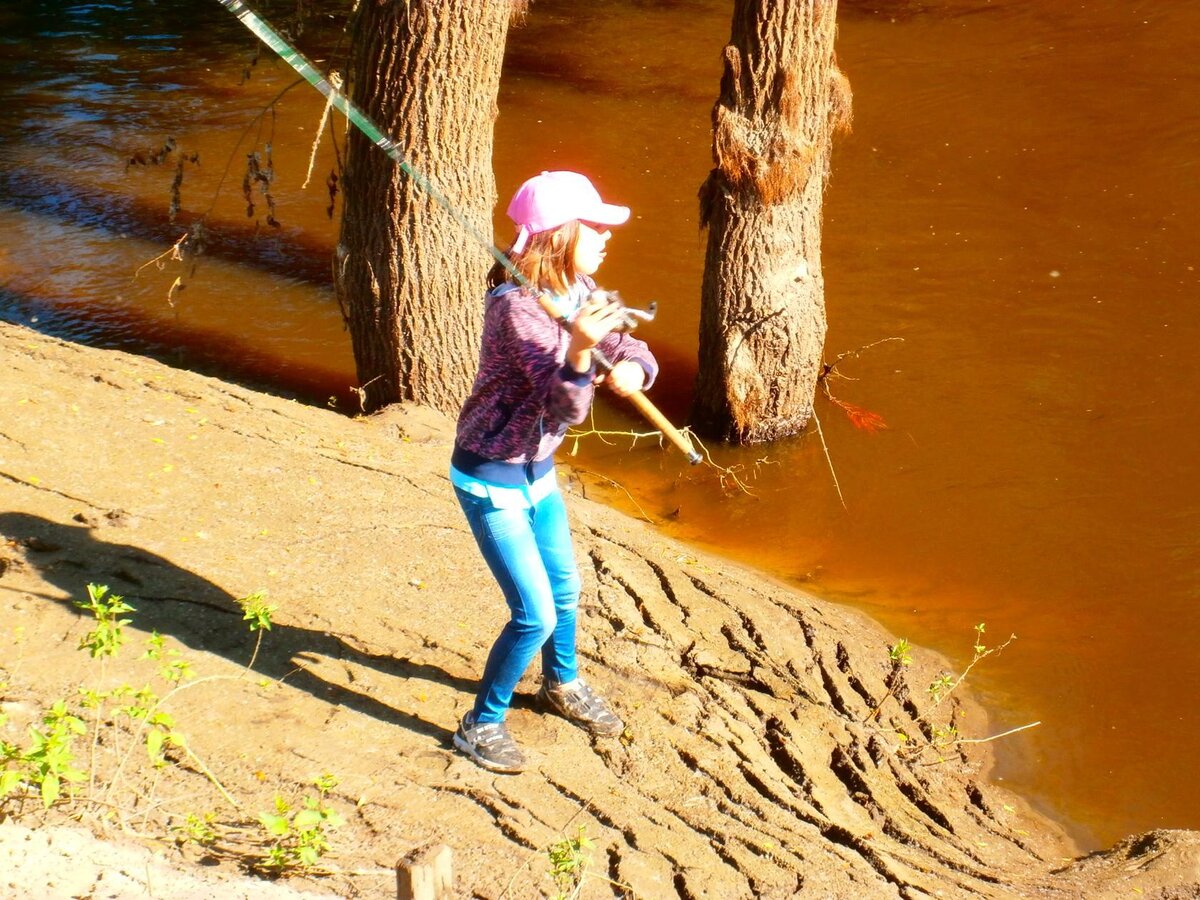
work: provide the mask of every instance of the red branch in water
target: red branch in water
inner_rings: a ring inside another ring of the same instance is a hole
[[[829,394],[830,400],[844,411],[853,426],[861,430],[873,433],[888,427],[882,417],[876,413],[838,399]]]

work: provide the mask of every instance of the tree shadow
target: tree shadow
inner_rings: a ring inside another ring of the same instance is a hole
[[[242,667],[250,661],[255,643],[236,598],[208,580],[140,547],[100,540],[91,522],[73,526],[26,513],[0,512],[0,534],[25,548],[27,559],[45,581],[68,595],[69,599],[41,596],[79,615],[73,601],[87,598],[87,583],[103,583],[137,609],[131,617],[136,628],[170,636],[187,647],[220,655]],[[280,681],[318,699],[439,740],[449,746],[453,731],[392,707],[367,695],[327,681],[302,664],[306,658],[317,657],[370,667],[391,677],[431,681],[474,696],[478,681],[458,677],[439,667],[389,655],[366,652],[324,631],[273,622],[255,660],[254,675]],[[123,513],[109,513],[109,522],[119,526]]]

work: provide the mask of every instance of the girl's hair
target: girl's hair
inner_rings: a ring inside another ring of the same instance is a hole
[[[536,288],[548,289],[557,294],[566,293],[577,277],[574,260],[576,247],[579,239],[579,224],[577,220],[572,220],[560,226],[533,234],[528,238],[523,252],[514,256],[510,248],[506,253],[516,269]],[[498,261],[488,274],[488,284],[489,290],[513,279],[513,275]]]

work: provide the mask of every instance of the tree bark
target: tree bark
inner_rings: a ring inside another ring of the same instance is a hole
[[[352,340],[361,398],[367,411],[403,399],[454,412],[468,392],[477,365],[483,294],[491,257],[458,217],[490,240],[496,188],[492,167],[493,129],[503,52],[511,14],[525,5],[507,0],[361,0],[352,23],[350,97],[399,145],[409,166],[432,182],[456,209],[446,210],[357,130],[350,137],[342,181],[343,216],[335,260],[335,290]]]
[[[821,213],[834,129],[849,124],[850,93],[847,81],[835,66],[836,0],[736,0],[719,99],[713,110],[714,167],[700,191],[702,227],[709,229],[703,281],[699,365],[692,421],[702,431],[739,443],[772,440],[801,431],[809,419],[821,364],[826,326],[821,258]]]

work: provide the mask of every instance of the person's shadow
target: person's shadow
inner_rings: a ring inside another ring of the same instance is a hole
[[[42,598],[79,613],[73,602],[86,599],[88,583],[105,584],[137,610],[131,617],[136,628],[170,636],[188,647],[218,654],[242,666],[250,661],[255,642],[235,597],[209,581],[139,547],[99,540],[90,526],[63,524],[24,513],[0,513],[0,534],[25,548],[27,561],[37,569],[43,579],[68,595],[66,600],[44,594]],[[296,661],[310,654],[371,667],[396,678],[416,678],[436,682],[474,696],[478,682],[458,677],[438,667],[388,655],[365,652],[326,632],[273,622],[255,659],[254,674],[281,681],[314,697],[449,743],[452,731],[389,706],[369,696],[326,681]]]

